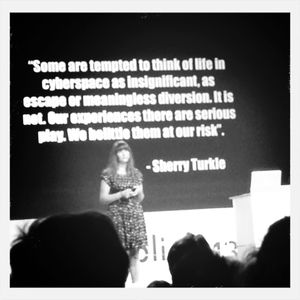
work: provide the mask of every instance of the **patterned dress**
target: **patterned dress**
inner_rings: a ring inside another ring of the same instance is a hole
[[[138,249],[147,245],[147,240],[146,229],[142,204],[133,198],[114,201],[108,205],[108,215],[112,220],[119,235],[123,245],[126,250],[133,249]],[[101,177],[110,187],[110,194],[111,194],[142,184],[143,180],[142,173],[138,169],[134,169],[133,175],[110,175],[102,173]]]

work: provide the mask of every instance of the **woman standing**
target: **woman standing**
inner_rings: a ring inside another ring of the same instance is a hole
[[[144,220],[143,209],[141,203],[144,199],[143,184],[143,177],[141,172],[134,167],[134,161],[132,151],[129,145],[124,141],[116,141],[113,145],[110,154],[107,167],[101,174],[100,193],[100,202],[108,205],[108,214],[111,218],[118,232],[123,245],[129,255],[130,265],[129,269],[133,283],[137,283],[139,274],[138,270],[139,249],[148,244],[147,243],[146,229]]]

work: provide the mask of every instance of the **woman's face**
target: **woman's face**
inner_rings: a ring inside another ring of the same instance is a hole
[[[130,158],[130,154],[129,150],[125,149],[122,149],[116,153],[117,157],[119,163],[128,163],[128,162]]]

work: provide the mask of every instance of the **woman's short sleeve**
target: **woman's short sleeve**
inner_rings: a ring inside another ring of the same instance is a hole
[[[138,169],[134,170],[136,171],[135,174],[136,172],[136,177],[140,185],[141,184],[143,183],[143,175]]]
[[[111,176],[107,174],[103,173],[102,173],[100,177],[102,179],[100,180],[104,180],[110,187],[111,185]]]

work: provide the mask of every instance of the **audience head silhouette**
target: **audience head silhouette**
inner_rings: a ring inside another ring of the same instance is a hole
[[[111,221],[107,216],[97,212],[86,212],[77,214],[64,214],[52,216],[34,222],[30,227],[27,233],[21,234],[12,247],[10,252],[11,272],[11,287],[124,287],[128,273],[129,261],[127,254],[122,245]]]
[[[172,287],[171,284],[166,281],[162,280],[155,280],[151,282],[147,287],[148,288],[161,288]]]
[[[230,261],[223,257],[221,257],[211,249],[207,241],[202,235],[195,235],[188,233],[186,236],[173,244],[168,254],[168,258],[169,267],[172,278],[173,286],[178,287],[208,287],[237,286],[235,279],[240,266],[239,262]]]
[[[246,269],[246,274],[245,285],[255,287],[290,287],[290,217],[284,217],[270,226],[267,233],[264,238],[260,248]]]

